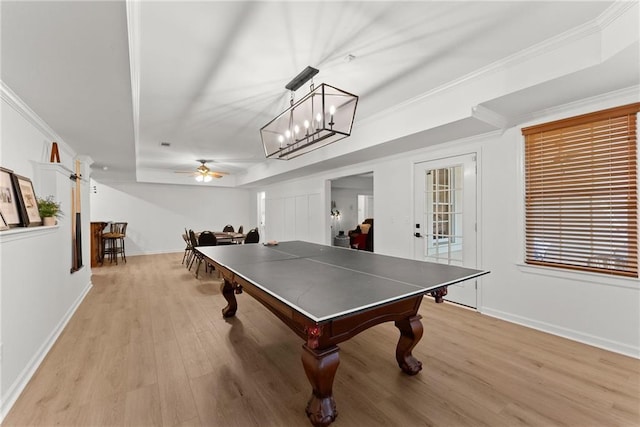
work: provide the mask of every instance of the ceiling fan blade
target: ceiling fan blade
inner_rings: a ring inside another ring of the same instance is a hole
[[[202,164],[194,170],[190,171],[174,171],[174,173],[187,174],[191,175],[197,178],[200,177],[204,177],[208,176],[210,177],[221,178],[226,175],[230,175],[228,172],[218,171],[213,171],[208,168],[205,163],[208,161],[202,160],[197,160]]]

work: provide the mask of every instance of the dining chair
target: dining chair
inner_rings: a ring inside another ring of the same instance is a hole
[[[191,272],[191,269],[196,259],[200,262],[201,262],[202,256],[196,249],[198,246],[198,241],[196,237],[195,233],[191,228],[188,233],[189,233],[189,237],[191,244],[192,250],[192,254],[190,262],[188,264],[188,268]]]
[[[241,234],[243,234],[243,225],[240,225],[237,232]]]
[[[186,246],[184,252],[182,263],[184,266],[185,262],[189,263],[192,250],[191,242],[189,236],[188,230],[185,227],[185,232],[182,236],[184,241],[185,241]]]
[[[185,267],[190,269],[190,265],[195,255],[194,248],[194,246],[191,239],[190,232],[193,230],[189,229],[188,231],[185,227],[185,235],[187,243],[189,247],[189,252],[185,261]]]
[[[217,245],[217,239],[215,235],[215,234],[210,231],[205,231],[201,232],[198,238],[198,246],[213,246]]]
[[[257,228],[254,228],[249,231],[246,236],[244,242],[245,244],[250,243],[258,243],[260,239],[259,233]]]
[[[223,232],[234,232],[234,227],[232,225],[228,224],[223,228]]]
[[[214,233],[210,231],[204,231],[199,234],[198,240],[198,246],[217,246],[217,239]],[[205,257],[201,256],[198,261],[198,264],[196,270],[196,277],[198,277],[199,268]],[[213,272],[213,266],[208,263],[205,263],[205,272],[207,272],[210,265]]]

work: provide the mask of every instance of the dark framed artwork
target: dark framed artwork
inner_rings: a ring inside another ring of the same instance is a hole
[[[13,171],[0,167],[0,211],[4,219],[4,222],[10,227],[17,227],[22,225],[22,221],[18,199],[14,185]]]
[[[29,178],[15,174],[13,174],[14,186],[16,190],[19,208],[22,218],[23,225],[29,227],[42,225],[42,219],[39,214],[37,200],[32,182]]]

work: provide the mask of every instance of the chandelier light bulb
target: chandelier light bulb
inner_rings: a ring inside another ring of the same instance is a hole
[[[332,116],[334,115],[336,111],[336,107],[332,105],[332,107],[331,105],[329,111]]]
[[[212,179],[213,178],[209,175],[206,175],[204,178],[204,182],[210,182]]]
[[[296,135],[299,131],[299,127],[300,126],[296,125],[294,127],[294,132]]]
[[[197,175],[195,178],[196,181],[198,182],[202,182],[204,178],[203,175]]]
[[[289,139],[291,137],[291,133],[289,129],[287,129],[285,133],[286,138]]]
[[[317,122],[320,123],[322,120],[322,114],[320,113],[318,113],[316,117]]]
[[[308,120],[304,120],[303,124],[305,129],[308,129],[310,125],[310,124]]]

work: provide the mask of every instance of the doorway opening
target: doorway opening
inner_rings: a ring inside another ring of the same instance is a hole
[[[372,219],[374,215],[373,178],[373,171],[344,177],[331,180],[330,191],[328,197],[331,202],[331,219],[329,223],[331,240],[332,244],[336,246],[353,247],[353,232],[366,220]]]

